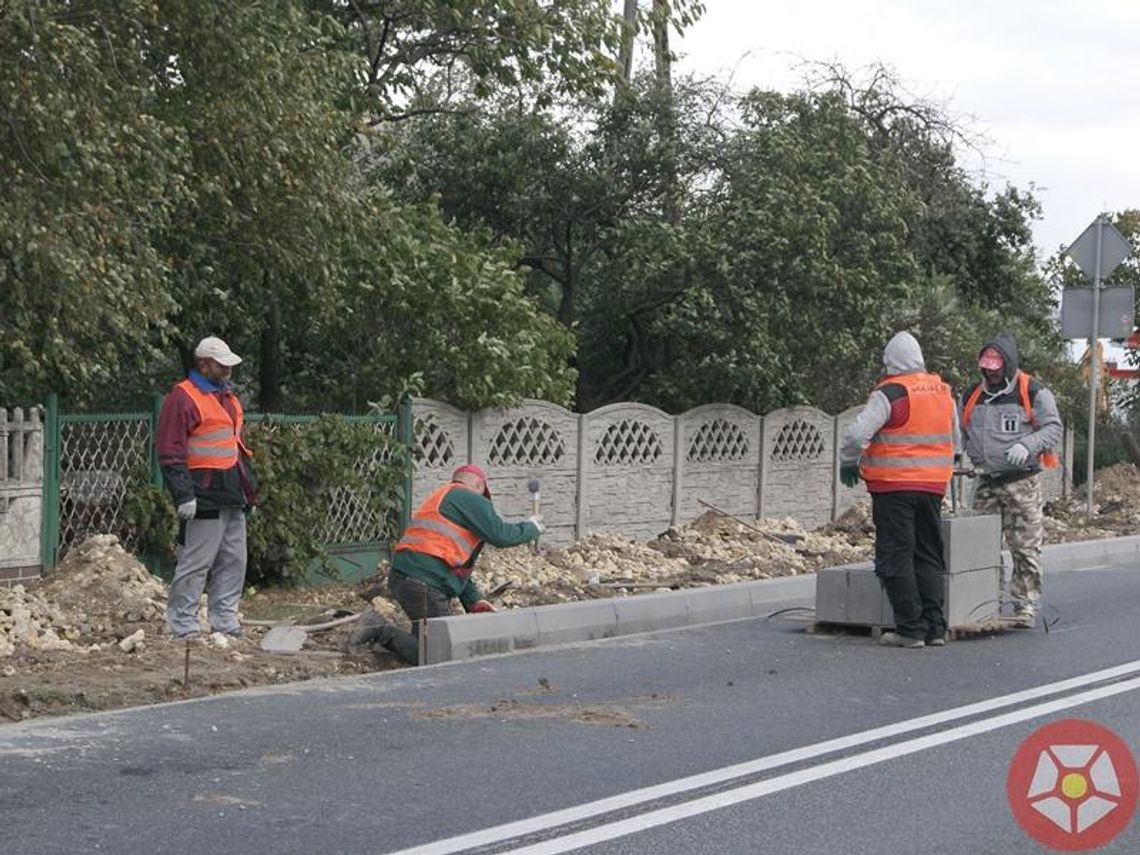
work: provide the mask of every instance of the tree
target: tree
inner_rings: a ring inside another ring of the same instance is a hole
[[[339,28],[330,18],[312,15],[294,3],[263,5],[234,0],[206,3],[165,0],[162,9],[164,26],[154,45],[157,55],[170,58],[158,74],[159,97],[164,121],[181,128],[190,146],[187,195],[162,243],[172,259],[180,304],[174,318],[187,344],[213,330],[253,358],[249,366],[257,370],[257,404],[263,410],[280,410],[285,403],[288,336],[328,310],[350,275],[343,260],[360,202],[347,147],[356,118],[337,101],[350,82],[354,59],[336,48]]]
[[[915,268],[905,246],[906,218],[912,199],[896,177],[874,159],[858,126],[838,98],[754,92],[741,104],[743,126],[722,144],[708,194],[690,194],[685,216],[676,229],[658,220],[625,224],[612,250],[613,277],[599,283],[583,322],[582,371],[589,378],[625,377],[625,387],[599,386],[599,399],[630,394],[668,408],[679,409],[712,400],[726,400],[761,411],[785,404],[807,402],[833,408],[867,373],[868,343],[880,343],[892,302],[906,296]],[[620,336],[621,346],[603,346],[593,335]],[[675,251],[659,254],[662,245]]]
[[[149,53],[148,38],[158,19],[158,4],[144,0],[75,3],[11,0],[0,13],[0,293],[0,400],[32,403],[49,390],[64,392],[73,404],[81,404],[147,364],[157,354],[155,344],[166,330],[174,302],[169,286],[170,260],[156,245],[184,198],[185,136],[155,114],[149,70],[137,59]]]
[[[453,94],[465,102],[470,94],[479,100],[524,85],[535,87],[541,102],[548,105],[560,99],[600,98],[620,75],[617,57],[640,28],[672,26],[679,30],[691,24],[704,11],[701,0],[675,0],[671,5],[658,0],[654,8],[640,10],[636,3],[626,3],[626,17],[615,16],[609,0],[561,0],[552,4],[530,0],[454,0],[445,4],[429,0],[354,0],[348,3],[313,0],[314,7],[337,16],[343,23],[350,47],[364,58],[359,88],[378,121],[396,120],[448,108]]]

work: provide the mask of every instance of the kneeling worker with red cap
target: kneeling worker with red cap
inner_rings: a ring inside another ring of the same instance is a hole
[[[509,523],[501,519],[492,504],[485,471],[475,464],[457,467],[450,482],[436,490],[417,508],[395,549],[388,580],[388,589],[413,623],[413,632],[409,633],[389,622],[372,609],[366,610],[348,641],[348,651],[379,648],[394,653],[409,664],[418,664],[419,655],[418,622],[425,619],[450,615],[450,599],[456,596],[469,614],[496,610],[482,595],[472,579],[472,569],[485,542],[501,548],[519,545],[537,539],[544,529],[540,517],[536,515],[523,522]]]

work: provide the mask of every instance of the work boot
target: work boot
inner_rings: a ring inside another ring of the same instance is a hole
[[[924,639],[908,637],[892,631],[888,631],[883,633],[880,639],[880,644],[886,646],[891,646],[909,649],[915,649],[924,648],[926,645]]]
[[[370,651],[374,645],[387,646],[393,636],[394,628],[385,618],[372,608],[366,608],[357,619],[357,626],[353,629],[345,643],[345,649],[347,653],[358,653]]]

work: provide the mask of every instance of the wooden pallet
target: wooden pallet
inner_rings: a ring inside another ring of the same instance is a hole
[[[873,641],[878,641],[884,631],[892,628],[888,626],[857,624],[844,624],[815,621],[809,618],[806,633],[812,635],[844,635],[869,636]]]
[[[998,616],[948,628],[947,637],[951,640],[958,640],[983,637],[999,634],[1011,629],[1030,629],[1021,620],[1012,616]]]
[[[946,638],[951,641],[985,637],[999,634],[1011,629],[1027,629],[1020,620],[1011,616],[999,616],[954,626],[948,628]],[[843,635],[868,636],[875,641],[879,640],[883,632],[894,628],[890,626],[857,624],[843,624],[819,622],[809,616],[801,622],[807,623],[806,632],[811,635]]]

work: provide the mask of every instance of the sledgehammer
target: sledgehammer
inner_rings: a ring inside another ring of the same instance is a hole
[[[532,501],[532,514],[537,517],[540,513],[540,481],[536,478],[530,478],[527,487],[531,495]],[[531,543],[532,551],[538,552],[538,538],[536,537]]]

